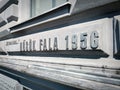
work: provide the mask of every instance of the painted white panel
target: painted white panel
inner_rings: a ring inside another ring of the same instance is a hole
[[[19,18],[18,22],[22,22],[26,20],[30,19],[30,8],[31,10],[30,1],[32,0],[19,0],[18,7],[19,13],[18,14]]]

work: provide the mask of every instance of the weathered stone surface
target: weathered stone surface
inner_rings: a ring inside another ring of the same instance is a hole
[[[19,84],[18,81],[15,80],[4,75],[0,74],[0,90],[23,90],[22,87],[23,86]]]

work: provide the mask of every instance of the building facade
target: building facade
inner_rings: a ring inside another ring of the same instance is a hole
[[[120,29],[120,0],[0,0],[0,90],[120,90]]]

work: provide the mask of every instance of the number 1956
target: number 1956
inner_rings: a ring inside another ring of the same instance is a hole
[[[76,35],[72,35],[72,38],[69,38],[68,34],[65,38],[66,44],[66,50],[69,50],[69,39],[71,39],[71,44],[72,50],[77,50],[78,46],[78,36]],[[98,41],[99,35],[97,31],[93,31],[90,35],[90,44],[89,44],[92,50],[93,49],[97,49],[98,47],[98,43],[99,45]],[[81,33],[80,36],[80,47],[83,51],[84,50],[87,48],[87,38],[88,34],[86,33]]]

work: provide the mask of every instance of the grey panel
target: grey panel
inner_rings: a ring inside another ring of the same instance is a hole
[[[101,6],[107,4],[112,3],[120,0],[70,0],[70,1],[72,4],[71,13],[78,13],[89,9]]]
[[[9,34],[10,32],[9,31],[11,30],[7,29],[5,30],[0,32],[0,38],[5,36]]]

